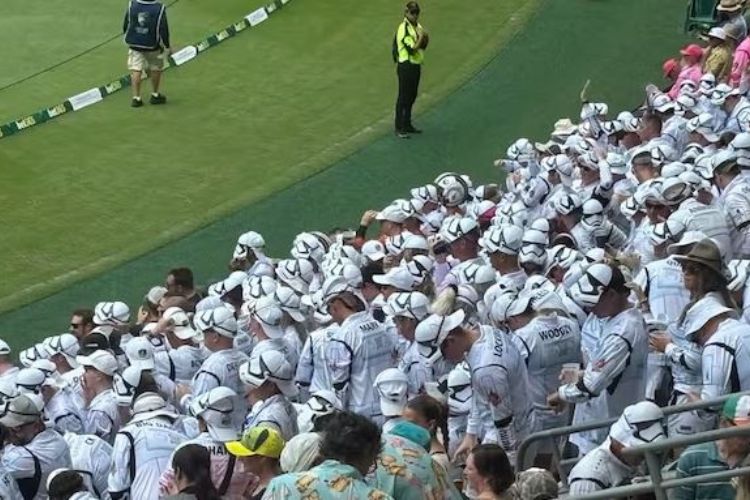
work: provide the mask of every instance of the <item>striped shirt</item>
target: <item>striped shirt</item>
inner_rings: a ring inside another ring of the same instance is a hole
[[[689,446],[680,456],[677,467],[677,478],[689,477],[727,470],[729,466],[721,457],[718,451],[716,441]],[[735,491],[731,484],[730,480],[724,480],[679,487],[673,490],[672,500],[701,500],[731,500],[735,498]]]

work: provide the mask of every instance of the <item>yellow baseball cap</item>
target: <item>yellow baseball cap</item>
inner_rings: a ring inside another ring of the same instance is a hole
[[[257,426],[249,429],[244,433],[240,441],[235,441],[226,443],[226,447],[231,454],[240,457],[261,456],[278,459],[285,445],[285,441],[277,430],[273,428],[265,426]]]

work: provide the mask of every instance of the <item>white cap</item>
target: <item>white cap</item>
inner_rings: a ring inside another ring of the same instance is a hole
[[[125,345],[125,353],[128,359],[130,365],[146,370],[152,370],[155,368],[154,349],[150,342],[146,338],[140,337],[134,337]]]
[[[668,246],[668,251],[673,253],[683,248],[694,245],[699,242],[707,238],[704,232],[698,231],[685,231],[680,238],[679,242],[672,244]],[[667,227],[671,235],[671,229],[670,222],[668,219],[667,223]]]
[[[128,324],[130,317],[130,311],[128,306],[124,302],[118,301],[113,302],[100,302],[95,306],[94,321],[95,325],[120,326]]]
[[[361,271],[359,267],[351,263],[350,259],[342,259],[331,266],[328,272],[328,276],[331,277],[337,276],[342,277],[355,288],[361,288],[363,280]]]
[[[362,249],[362,254],[368,259],[373,262],[376,262],[381,260],[386,256],[385,249],[383,245],[380,241],[376,240],[369,240],[363,244]]]
[[[102,350],[96,350],[88,356],[78,356],[77,360],[79,364],[85,367],[91,367],[104,374],[112,377],[116,372],[118,368],[118,364],[113,354],[108,351]]]
[[[314,277],[314,269],[313,265],[309,260],[297,258],[298,259],[285,259],[278,262],[276,269],[277,276],[279,280],[290,287],[298,293],[303,294],[308,293],[310,285]]]
[[[310,399],[305,403],[312,413],[317,416],[327,415],[332,413],[337,410],[344,410],[340,400],[332,390],[320,390],[312,393]]]
[[[395,368],[389,368],[379,373],[374,382],[374,387],[379,395],[380,406],[382,415],[386,417],[391,417],[400,416],[407,403],[407,398],[408,378],[402,371]]]
[[[158,305],[158,304],[167,292],[167,288],[160,286],[153,286],[147,293],[145,297],[148,302],[154,305]]]
[[[306,317],[302,310],[303,305],[300,296],[295,293],[291,288],[284,286],[278,286],[272,296],[282,310],[290,315],[293,320],[297,322],[301,322],[305,321]]]
[[[683,328],[684,334],[687,338],[692,340],[692,337],[709,321],[715,317],[727,313],[732,313],[732,316],[737,317],[734,310],[725,306],[712,294],[708,294],[694,303],[686,313],[683,323]]]
[[[169,410],[166,402],[163,397],[156,393],[152,392],[146,392],[141,394],[133,401],[132,408],[133,415],[130,421],[131,424],[136,422],[150,419],[159,416],[176,417],[175,413]]]
[[[242,286],[248,277],[246,273],[242,271],[234,271],[227,276],[224,280],[215,284],[214,294],[221,296],[223,296],[235,289]]]
[[[410,234],[405,240],[403,246],[404,250],[419,250],[428,251],[429,249],[427,241],[424,236],[414,234]]]
[[[42,370],[35,368],[23,368],[17,372],[15,383],[18,394],[38,394],[47,379],[47,375]]]
[[[8,355],[11,353],[11,349],[7,342],[3,341],[5,340],[0,339],[0,355]]]
[[[250,276],[243,284],[243,300],[253,302],[257,301],[259,298],[273,294],[279,284],[271,277],[263,275],[261,276]]]
[[[168,319],[172,325],[172,332],[178,339],[185,340],[198,336],[199,334],[196,330],[192,328],[189,317],[180,307],[170,307],[164,311],[163,318]]]
[[[237,396],[236,392],[229,388],[221,386],[213,389],[194,398],[190,404],[189,413],[195,417],[199,417],[205,421],[208,431],[212,438],[220,442],[227,442],[237,440],[238,432],[233,423],[232,416],[234,409],[234,400]]]
[[[389,296],[387,303],[382,310],[391,317],[406,317],[420,321],[429,315],[430,306],[430,302],[427,296],[420,292],[404,292],[400,293],[395,293]]]
[[[582,276],[575,282],[570,291],[571,297],[580,307],[593,307],[598,304],[599,300],[605,289],[611,283],[613,275],[612,269],[609,265],[601,263],[594,263],[588,267]]]
[[[422,284],[424,280],[433,270],[435,263],[434,259],[428,255],[415,255],[410,261],[406,263],[406,268],[414,278],[417,284]]]
[[[714,27],[709,30],[708,35],[709,38],[715,38],[723,40],[725,40],[727,36],[726,31],[721,27]]]
[[[241,381],[248,386],[259,387],[266,381],[270,381],[274,383],[285,396],[291,397],[297,395],[297,390],[294,380],[294,370],[281,352],[268,350],[258,354],[253,354],[249,361],[242,364],[239,371]]]
[[[304,232],[297,235],[294,240],[290,253],[294,259],[311,259],[317,262],[321,262],[325,254],[325,249],[322,242],[315,234]]]
[[[727,266],[727,279],[728,283],[727,288],[731,291],[736,292],[744,289],[748,279],[750,268],[750,260],[740,260],[736,259],[729,262]]]
[[[555,211],[560,214],[565,215],[569,214],[577,209],[581,208],[583,204],[582,199],[577,195],[572,193],[570,194],[564,194],[555,198],[553,204]]]
[[[610,438],[619,442],[626,447],[633,447],[639,445],[656,442],[666,438],[664,415],[661,408],[649,401],[643,401],[626,407],[619,419],[612,426],[609,433]]]
[[[477,230],[479,226],[476,220],[468,217],[456,217],[449,220],[447,224],[441,232],[441,234],[446,243],[450,244],[460,239],[473,231]]]
[[[238,258],[245,257],[251,251],[256,254],[262,253],[265,243],[263,238],[258,232],[250,231],[240,235],[233,253],[233,258]]]
[[[376,215],[376,220],[383,221],[387,221],[396,223],[401,224],[408,216],[397,203],[394,202],[383,209]]]
[[[129,366],[120,373],[115,373],[113,380],[113,389],[115,393],[118,406],[131,406],[132,402],[132,398],[136,389],[140,382],[142,374],[144,370],[141,367]]]
[[[462,267],[458,275],[459,284],[480,285],[488,285],[496,281],[497,273],[493,267],[489,265],[472,262]]]
[[[412,291],[416,283],[411,273],[404,267],[398,266],[390,269],[386,274],[380,275],[374,275],[372,279],[376,284],[391,286],[401,291]]]
[[[554,291],[543,288],[537,288],[533,289],[525,289],[521,291],[515,301],[513,301],[506,311],[506,317],[511,317],[523,314],[530,306],[533,311],[538,312],[544,310],[556,310],[562,312],[566,312],[566,308],[558,294]]]
[[[350,293],[360,301],[364,305],[366,302],[360,290],[355,287],[343,277],[329,277],[324,282],[320,290],[320,304],[328,304],[331,300],[340,295],[346,293]]]
[[[432,314],[417,325],[415,333],[415,340],[418,345],[418,352],[429,363],[434,363],[442,357],[442,353],[440,347],[447,337],[450,332],[461,325],[465,318],[464,310],[459,310],[450,315],[444,316]]]
[[[202,333],[209,331],[213,331],[223,336],[231,338],[236,337],[238,328],[236,320],[232,311],[224,306],[196,313],[194,320],[196,328]]]
[[[521,248],[524,230],[522,228],[513,225],[495,226],[493,225],[486,231],[480,241],[483,248],[489,253],[499,252],[508,255],[517,255]]]
[[[273,297],[262,297],[257,301],[251,318],[258,323],[266,336],[273,339],[284,337],[285,331],[282,325],[282,321],[284,316],[283,312]]]

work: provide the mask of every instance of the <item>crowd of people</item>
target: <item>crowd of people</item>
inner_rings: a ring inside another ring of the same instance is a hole
[[[239,236],[224,279],[199,290],[189,267],[171,269],[135,308],[115,299],[72,311],[68,333],[51,336],[17,353],[0,340],[0,499],[194,499],[239,498],[262,499],[546,499],[561,494],[553,446],[578,459],[564,486],[573,497],[623,484],[643,474],[641,459],[626,452],[634,446],[715,428],[750,425],[750,396],[732,396],[720,411],[694,410],[664,416],[663,408],[750,390],[750,173],[750,103],[747,99],[747,29],[736,1],[722,0],[726,22],[709,33],[709,46],[689,45],[663,67],[675,83],[663,91],[647,85],[645,103],[634,112],[610,113],[606,104],[583,98],[579,123],[559,119],[546,143],[517,139],[495,163],[505,177],[505,185],[475,185],[468,176],[448,172],[408,191],[379,211],[366,210],[356,231],[304,232],[294,238],[288,256],[278,259],[266,256],[264,236],[251,230]],[[685,477],[737,467],[750,453],[750,438],[734,438],[673,451],[673,475]],[[750,498],[745,479],[681,487],[674,492],[681,499]],[[617,417],[614,425],[536,444],[520,464],[519,444],[534,432]]]

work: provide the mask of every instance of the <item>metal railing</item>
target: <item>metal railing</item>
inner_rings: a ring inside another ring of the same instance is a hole
[[[567,465],[575,464],[578,459],[568,460],[562,460],[562,452],[558,444],[560,438],[581,432],[609,427],[620,417],[616,417],[584,424],[579,424],[537,432],[527,437],[518,448],[517,457],[518,470],[524,470],[532,466],[532,458],[531,453],[537,443],[547,441],[553,441],[552,452],[559,476],[564,485],[567,486]],[[750,390],[726,395],[713,399],[666,407],[662,408],[665,416],[696,410],[703,410],[721,407],[726,400],[735,395],[750,395]],[[675,448],[680,445],[671,445]],[[672,438],[665,441],[671,442]]]
[[[713,430],[686,436],[681,436],[629,448],[623,450],[623,455],[631,457],[645,455],[646,463],[651,480],[646,482],[626,485],[607,489],[599,492],[575,497],[582,500],[609,499],[626,497],[653,492],[657,500],[668,500],[666,490],[685,486],[714,481],[723,481],[739,476],[750,475],[750,466],[745,466],[723,471],[681,478],[663,480],[660,456],[665,452],[675,447],[680,448],[696,444],[721,440],[731,438],[750,436],[750,426],[734,426],[721,429]]]

